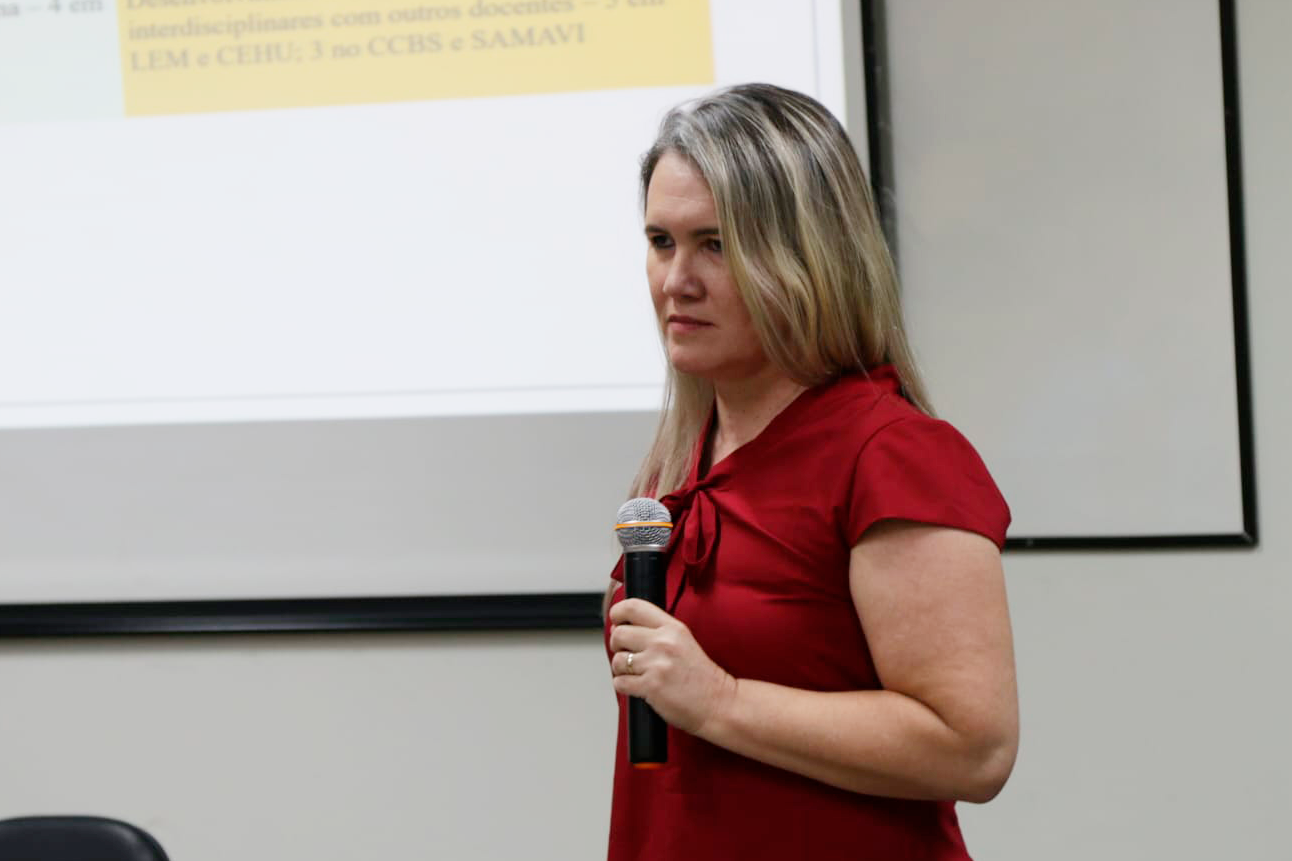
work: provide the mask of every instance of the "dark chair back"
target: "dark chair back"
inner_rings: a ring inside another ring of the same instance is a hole
[[[0,820],[0,858],[4,861],[170,861],[158,842],[149,834],[136,826],[113,819],[93,816],[32,816]]]

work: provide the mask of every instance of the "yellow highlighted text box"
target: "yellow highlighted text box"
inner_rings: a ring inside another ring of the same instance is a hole
[[[118,0],[125,107],[129,116],[442,99],[713,83],[713,61],[708,0],[472,0],[420,3],[415,0]]]

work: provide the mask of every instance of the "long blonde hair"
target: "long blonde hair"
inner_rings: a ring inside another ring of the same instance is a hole
[[[714,199],[726,259],[738,292],[748,310],[765,353],[778,368],[802,386],[817,386],[844,374],[892,363],[908,400],[927,414],[932,412],[905,333],[894,265],[881,229],[869,185],[844,128],[822,104],[802,94],[764,83],[731,87],[673,109],[664,117],[657,139],[642,159],[641,190],[643,205],[655,166],[666,152],[686,157],[706,180]],[[655,439],[634,481],[632,495],[657,495],[673,490],[685,481],[696,441],[711,410],[715,393],[710,382],[668,367],[664,403]]]

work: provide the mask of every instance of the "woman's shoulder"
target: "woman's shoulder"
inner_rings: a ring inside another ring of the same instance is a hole
[[[891,425],[902,423],[914,427],[932,423],[945,424],[918,409],[902,395],[900,381],[892,367],[885,365],[870,370],[845,375],[817,389],[813,403],[809,405],[810,424],[816,425],[841,445],[855,447],[863,445],[873,436]]]
[[[953,424],[923,412],[904,398],[896,374],[886,367],[864,374],[850,375],[839,379],[822,391],[807,425],[817,452],[845,469],[848,476],[849,537],[855,542],[874,521],[896,518],[957,527],[985,534],[1001,546],[1010,518],[1008,506],[976,448]]]

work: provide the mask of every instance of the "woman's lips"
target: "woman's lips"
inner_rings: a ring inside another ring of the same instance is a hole
[[[681,315],[672,315],[667,318],[666,324],[670,330],[682,332],[689,332],[694,331],[711,326],[712,324],[702,320]]]

